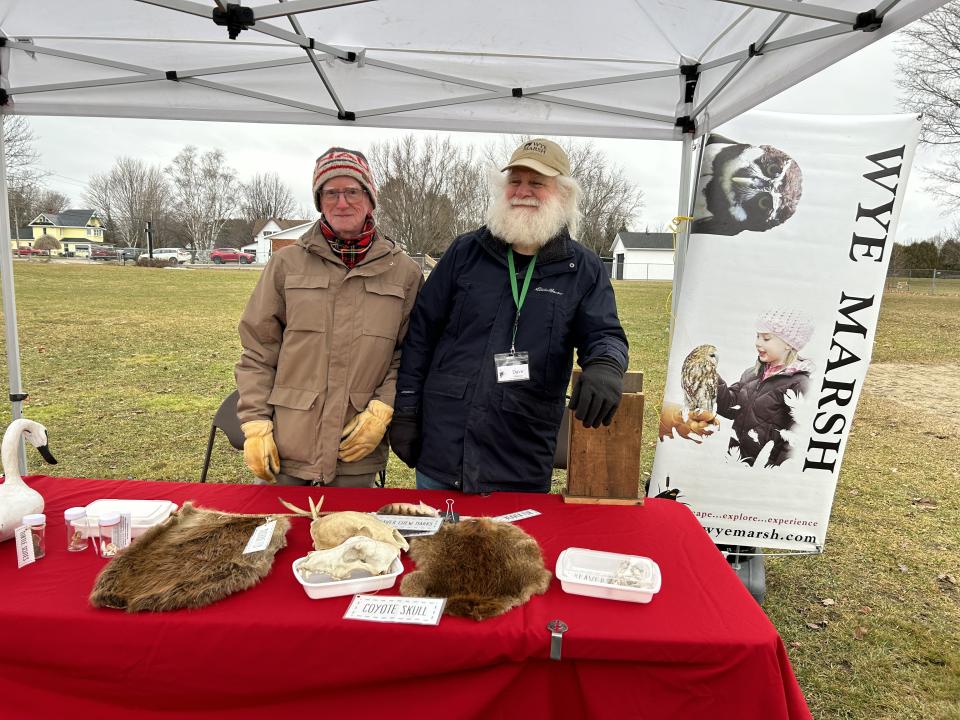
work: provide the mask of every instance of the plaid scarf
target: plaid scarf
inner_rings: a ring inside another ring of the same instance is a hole
[[[341,260],[348,269],[352,269],[364,259],[375,238],[376,226],[373,218],[368,216],[363,229],[359,237],[352,239],[345,239],[339,238],[323,216],[320,218],[320,230],[334,252],[338,254]]]

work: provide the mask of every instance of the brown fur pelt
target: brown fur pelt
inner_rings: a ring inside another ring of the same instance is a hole
[[[536,541],[521,529],[509,523],[481,518],[443,526],[435,535],[414,539],[409,554],[418,567],[402,579],[400,589],[401,595],[419,597],[446,597],[445,613],[458,616],[471,617],[478,621],[501,614],[528,601],[535,594],[543,594],[547,589],[552,575],[544,566],[541,550]]]
[[[163,523],[149,530],[119,554],[100,572],[90,597],[92,606],[125,609],[129,612],[162,611],[203,607],[256,584],[270,572],[276,551],[286,546],[286,535],[291,523],[286,517],[275,517],[277,524],[267,550],[244,555],[243,551],[253,532],[269,516],[233,514],[198,508],[189,502]]]

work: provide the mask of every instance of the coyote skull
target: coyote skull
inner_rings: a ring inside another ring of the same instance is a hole
[[[332,548],[310,552],[305,560],[299,564],[298,570],[303,578],[309,581],[311,575],[316,573],[328,575],[335,580],[342,580],[354,577],[374,576],[385,573],[400,553],[400,549],[394,545],[362,536],[355,536],[349,538],[339,545]]]

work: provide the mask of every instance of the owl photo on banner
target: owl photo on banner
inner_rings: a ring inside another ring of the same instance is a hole
[[[780,149],[769,145],[752,145],[736,142],[714,132],[706,138],[695,204],[692,232],[721,235],[736,235],[745,230],[762,232],[782,224],[795,213],[802,193],[802,173],[796,161]]]
[[[809,379],[815,368],[814,364],[800,353],[813,334],[814,324],[804,311],[787,308],[770,308],[760,313],[755,322],[754,347],[757,353],[755,362],[745,369],[736,381],[728,384],[717,371],[718,351],[714,345],[704,344],[696,347],[687,354],[682,367],[681,381],[684,397],[684,408],[677,425],[683,424],[701,437],[708,437],[720,425],[718,415],[733,421],[727,454],[735,460],[753,467],[778,467],[791,457],[798,440],[795,431],[799,414],[804,410],[804,397],[808,390]],[[697,440],[688,434],[680,433],[683,438]]]

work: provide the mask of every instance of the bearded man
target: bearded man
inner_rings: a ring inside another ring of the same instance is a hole
[[[522,143],[494,182],[487,225],[454,240],[430,275],[415,304],[403,348],[390,442],[398,457],[416,470],[417,488],[481,493],[500,491],[548,492],[558,431],[565,408],[565,393],[570,380],[574,348],[582,373],[569,406],[588,428],[610,423],[619,404],[628,357],[627,341],[619,321],[612,287],[599,257],[574,241],[578,223],[577,200],[580,186],[570,176],[569,160],[558,144],[544,138]]]

